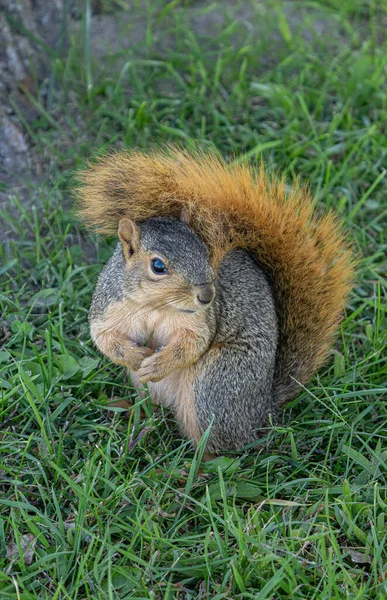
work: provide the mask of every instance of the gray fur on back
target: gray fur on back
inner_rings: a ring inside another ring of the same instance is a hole
[[[216,313],[217,329],[213,343],[213,348],[197,362],[197,378],[194,384],[197,416],[201,430],[206,430],[214,414],[214,420],[209,440],[208,449],[237,449],[253,441],[259,434],[259,429],[268,423],[269,414],[274,414],[273,397],[273,379],[278,337],[278,325],[273,295],[266,275],[247,253],[241,250],[235,250],[228,254],[222,262],[216,283],[215,309]]]
[[[89,312],[89,322],[95,319],[102,316],[109,307],[111,303],[119,301],[123,299],[125,289],[124,285],[125,269],[125,261],[122,250],[122,244],[118,243],[112,255],[100,273],[97,282],[94,292],[91,306]]]

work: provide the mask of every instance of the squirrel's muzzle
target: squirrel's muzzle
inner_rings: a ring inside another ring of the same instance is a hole
[[[195,302],[201,309],[211,304],[215,296],[215,286],[211,283],[207,283],[201,285],[195,286],[194,290],[195,296]]]

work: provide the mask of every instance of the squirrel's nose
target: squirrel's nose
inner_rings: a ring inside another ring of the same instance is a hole
[[[215,289],[213,283],[206,283],[208,284],[203,284],[195,287],[196,295],[196,301],[200,308],[201,307],[206,306],[210,304],[214,298],[215,294]]]

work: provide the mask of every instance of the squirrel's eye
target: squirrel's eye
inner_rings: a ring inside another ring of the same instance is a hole
[[[153,272],[154,273],[159,275],[160,274],[167,274],[168,270],[166,266],[162,260],[158,258],[155,258],[151,260],[151,268]]]

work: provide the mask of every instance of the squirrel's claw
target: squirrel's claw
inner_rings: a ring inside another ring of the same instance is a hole
[[[156,382],[161,380],[167,375],[164,362],[161,358],[160,354],[153,354],[153,355],[144,359],[141,365],[136,374],[140,383],[144,384],[148,382]]]
[[[131,370],[136,371],[140,368],[145,359],[149,357],[153,354],[153,350],[147,347],[136,345],[135,349],[131,346],[127,348],[125,353],[123,353],[123,359],[125,366]],[[121,349],[124,350],[124,348]]]

